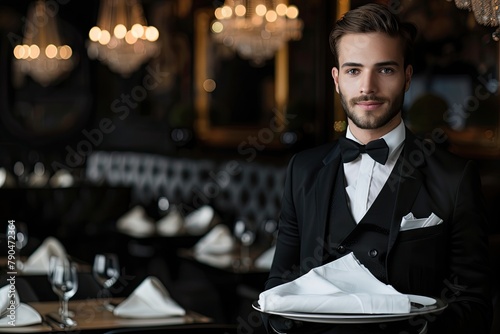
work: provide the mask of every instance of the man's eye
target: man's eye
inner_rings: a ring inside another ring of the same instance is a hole
[[[348,74],[356,74],[360,72],[356,69],[349,69],[345,72]]]
[[[381,73],[388,74],[394,73],[394,70],[390,68],[382,68],[380,71]]]

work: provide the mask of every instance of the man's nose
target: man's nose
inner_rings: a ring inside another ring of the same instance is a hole
[[[372,94],[376,92],[376,87],[377,85],[375,75],[374,73],[369,72],[365,71],[367,72],[364,72],[360,83],[360,93],[363,94]]]

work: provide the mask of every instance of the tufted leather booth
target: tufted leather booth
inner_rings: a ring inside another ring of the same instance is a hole
[[[88,181],[98,184],[103,182],[113,186],[128,186],[132,188],[132,201],[141,204],[148,204],[162,196],[166,197],[170,202],[182,206],[188,211],[206,204],[212,205],[221,214],[235,218],[247,219],[258,224],[264,220],[278,218],[286,168],[286,160],[282,166],[235,160],[218,161],[207,159],[197,159],[173,157],[146,153],[109,151],[95,151],[88,158],[86,168],[86,177]]]

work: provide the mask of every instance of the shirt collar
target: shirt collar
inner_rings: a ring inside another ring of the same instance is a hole
[[[391,156],[400,146],[404,141],[406,133],[405,130],[405,125],[402,119],[398,126],[392,130],[388,133],[381,137],[385,140],[389,148],[389,156]],[[349,127],[347,127],[346,138],[353,140],[361,144],[354,136],[351,132]]]

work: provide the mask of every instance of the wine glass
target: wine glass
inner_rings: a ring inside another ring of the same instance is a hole
[[[251,224],[245,220],[241,219],[235,222],[233,231],[234,235],[238,240],[240,244],[240,258],[238,264],[242,270],[246,270],[251,266],[252,260],[250,254],[250,246],[254,243],[255,239],[255,234],[251,227]]]
[[[117,281],[120,275],[120,271],[118,259],[117,255],[112,253],[105,253],[103,254],[96,254],[94,259],[93,268],[93,275],[95,279],[102,288],[101,293],[101,298],[103,298],[104,307],[108,310],[112,311],[114,307],[108,302],[111,297],[109,290]]]
[[[78,289],[78,283],[77,268],[75,264],[70,262],[68,258],[62,258],[52,257],[49,270],[49,280],[51,283],[53,290],[60,300],[60,308],[57,320],[66,327],[73,327],[77,325],[76,321],[70,318],[68,307],[69,299],[74,296]]]
[[[49,258],[48,274],[47,272],[49,284],[52,286],[52,282],[53,272],[55,267],[58,262],[62,262],[63,260],[57,256],[53,255]],[[74,316],[74,312],[70,310],[68,310],[68,314],[70,317]],[[63,313],[62,312],[62,309],[60,304],[59,310],[59,314]]]
[[[277,237],[278,231],[278,221],[274,219],[265,219],[260,225],[260,230],[261,236],[264,240],[262,241],[266,242],[266,246],[270,245],[274,245],[275,242]]]
[[[19,161],[17,161],[14,165],[13,170],[18,179],[18,183],[23,186],[27,184],[27,174],[23,162]]]

